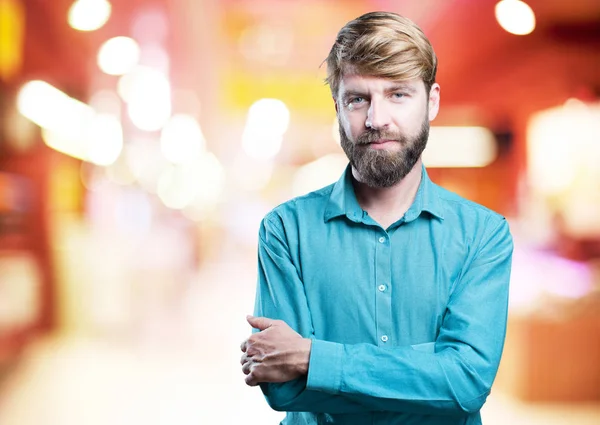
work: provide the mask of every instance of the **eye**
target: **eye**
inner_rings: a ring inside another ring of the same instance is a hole
[[[396,92],[392,94],[392,97],[395,99],[401,99],[405,97],[405,94],[400,92]]]
[[[365,100],[365,98],[358,96],[357,96],[349,99],[348,104],[359,104],[364,102]]]

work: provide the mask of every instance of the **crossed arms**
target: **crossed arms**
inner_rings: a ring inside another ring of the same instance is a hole
[[[248,322],[258,331],[242,343],[242,369],[249,385],[260,385],[270,406],[275,410],[338,413],[385,411],[424,414],[463,414],[479,411],[489,393],[498,368],[505,335],[512,241],[506,221],[502,219],[488,224],[474,260],[465,270],[450,296],[439,334],[430,352],[416,350],[411,346],[384,348],[369,344],[343,344],[316,339],[302,281],[290,257],[288,244],[280,224],[266,219],[261,226],[259,249],[259,273],[256,306],[257,317],[249,317]]]

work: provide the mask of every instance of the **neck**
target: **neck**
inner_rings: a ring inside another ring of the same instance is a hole
[[[361,182],[360,176],[354,168],[352,170],[355,193],[360,206],[374,219],[383,227],[386,228],[391,224],[400,219],[413,203],[421,181],[422,175],[422,162],[420,158],[415,165],[407,175],[397,183],[391,187],[379,188],[370,187]]]

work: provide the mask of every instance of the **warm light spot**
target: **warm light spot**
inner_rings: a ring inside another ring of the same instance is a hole
[[[132,70],[138,62],[140,58],[140,48],[137,42],[131,38],[119,36],[109,39],[100,47],[97,58],[98,65],[102,71],[110,75],[122,75]]]
[[[211,153],[205,153],[199,160],[196,166],[200,173],[196,175],[199,180],[196,183],[196,194],[193,200],[183,210],[184,215],[193,220],[200,220],[216,209],[217,205],[221,202],[224,195],[225,183],[225,173],[221,164],[215,155]]]
[[[119,156],[123,147],[123,133],[120,120],[115,116],[108,114],[97,114],[94,118],[87,130],[86,140],[88,145],[87,160],[98,165],[106,166],[112,164]]]
[[[135,126],[144,131],[155,131],[160,130],[171,116],[171,91],[170,84],[166,76],[162,73],[152,68],[139,66],[135,68],[132,72],[124,75],[120,80],[118,87],[118,91],[121,96],[128,105],[128,113],[131,120]]]
[[[535,15],[531,7],[522,1],[518,0],[503,0],[495,5],[495,12],[496,18],[501,27],[510,33],[517,35],[526,35],[531,33],[535,28],[536,22]]]
[[[199,124],[197,120],[191,116],[182,114],[172,116],[162,129],[161,138],[161,148],[164,155],[167,159],[173,163],[181,163],[191,161],[196,159],[205,146],[205,140]]]
[[[16,0],[0,0],[0,80],[8,81],[12,78],[18,75],[21,70],[25,53],[24,47],[25,35],[25,6],[22,1]]]
[[[191,205],[197,208],[206,208],[214,206],[220,200],[223,193],[225,181],[225,175],[223,167],[217,157],[212,153],[208,152],[200,157],[196,164],[189,165],[198,171],[198,180],[192,183],[197,187],[196,195]]]
[[[123,139],[122,130],[120,122],[116,117],[104,114],[94,116],[83,125],[74,126],[62,129],[42,129],[42,137],[45,143],[51,148],[67,155],[99,165],[106,166],[112,164],[118,157],[121,152],[123,145]]]
[[[83,141],[82,130],[73,128],[71,131],[62,132],[44,129],[43,128],[41,134],[44,142],[47,146],[57,151],[75,158],[80,159],[85,161],[87,158],[87,144]]]
[[[427,146],[423,154],[423,161],[426,166],[443,168],[450,167],[457,167],[461,168],[474,167],[483,167],[488,165],[496,159],[497,155],[497,144],[494,136],[489,129],[482,127],[441,127],[433,126],[430,130],[429,138]]]
[[[111,114],[102,113],[98,114],[88,105],[70,97],[51,85],[42,81],[31,81],[23,86],[18,95],[17,104],[20,113],[43,128],[42,135],[43,139],[48,146],[56,150],[79,159],[93,162],[99,165],[107,165],[115,161],[122,149],[123,139],[121,124],[118,118]]]
[[[111,14],[111,4],[106,0],[76,0],[71,6],[68,13],[68,21],[70,26],[76,30],[85,31],[92,31],[101,28],[108,20]]]
[[[303,166],[298,169],[294,177],[292,186],[293,196],[300,196],[333,183],[337,181],[341,176],[348,164],[348,158],[343,154],[329,154]]]
[[[60,130],[76,126],[89,119],[94,113],[91,107],[82,102],[72,98],[63,92],[44,81],[34,80],[23,85],[18,94],[17,101],[17,108],[21,114],[41,127],[48,129],[56,129]]]
[[[570,100],[565,105],[536,113],[529,122],[527,136],[527,160],[528,182],[532,200],[541,200],[547,205],[552,205],[547,210],[552,216],[554,229],[575,238],[592,239],[600,237],[600,165],[600,103],[585,103],[575,100]]]
[[[283,101],[276,99],[260,99],[250,107],[242,139],[242,148],[250,157],[261,159],[271,158],[277,155],[281,147],[283,136],[288,129],[290,118],[289,110]]]

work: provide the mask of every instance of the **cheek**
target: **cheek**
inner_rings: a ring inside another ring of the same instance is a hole
[[[404,114],[402,114],[401,118],[396,120],[395,123],[400,131],[406,134],[415,135],[419,133],[423,124],[424,120],[428,120],[428,112],[424,106],[423,109],[414,110],[408,111],[404,111]]]
[[[345,133],[347,137],[354,141],[361,134],[365,131],[365,122],[366,118],[362,118],[359,113],[355,113],[350,116],[344,117],[339,125],[342,125]]]

